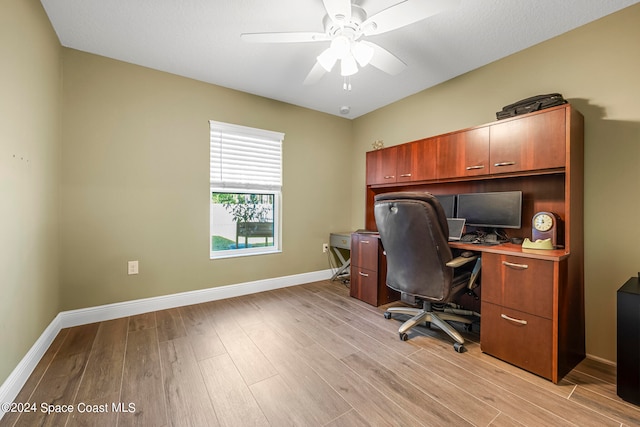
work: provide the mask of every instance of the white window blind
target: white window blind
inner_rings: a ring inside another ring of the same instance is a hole
[[[210,121],[210,179],[212,187],[223,188],[280,190],[282,185],[282,142],[284,138],[284,133],[269,131],[214,121]]]

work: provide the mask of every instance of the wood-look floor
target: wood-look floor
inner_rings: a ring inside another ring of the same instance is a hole
[[[556,385],[482,353],[473,334],[464,354],[455,353],[450,339],[435,328],[411,333],[408,342],[398,340],[399,319],[384,320],[382,310],[348,297],[348,290],[341,283],[325,281],[226,300],[216,301],[61,330],[15,401],[37,404],[36,413],[6,413],[0,426],[34,426],[38,425],[153,426],[455,426],[621,426],[640,425],[640,409],[616,397],[615,368],[587,359]],[[72,405],[74,413],[42,413],[42,405]],[[87,408],[105,412],[86,412]]]

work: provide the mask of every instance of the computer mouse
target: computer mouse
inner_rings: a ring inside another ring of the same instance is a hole
[[[460,255],[461,257],[468,258],[474,256],[474,253],[471,251],[463,251]]]

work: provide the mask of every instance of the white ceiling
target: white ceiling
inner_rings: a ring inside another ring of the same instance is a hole
[[[389,50],[409,66],[397,76],[390,76],[368,65],[351,78],[352,90],[344,92],[338,66],[314,85],[302,85],[316,58],[328,46],[328,42],[277,44],[246,43],[240,40],[240,33],[265,32],[324,31],[322,20],[326,12],[321,0],[40,0],[63,46],[282,101],[339,116],[340,106],[350,106],[351,112],[342,117],[354,118],[585,24],[636,3],[640,0],[462,0],[455,8],[400,29],[366,38]],[[397,0],[355,0],[370,16],[401,1]]]

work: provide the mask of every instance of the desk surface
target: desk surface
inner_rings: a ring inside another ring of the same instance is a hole
[[[570,254],[563,249],[548,250],[532,249],[523,249],[522,246],[510,243],[506,243],[495,245],[487,245],[458,242],[449,242],[450,247],[458,249],[479,252],[493,253],[507,255],[511,255],[529,258],[542,259],[553,261],[559,261],[568,257]]]
[[[553,261],[559,261],[568,257],[570,253],[563,249],[547,250],[523,249],[522,246],[510,243],[504,243],[496,245],[485,245],[460,242],[449,242],[449,247],[457,249],[485,253],[492,253],[517,256],[528,258],[541,259]],[[365,232],[361,234],[369,234],[375,237],[379,238],[379,234],[375,232]]]

